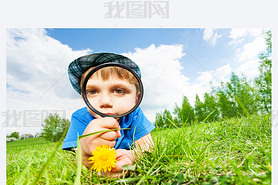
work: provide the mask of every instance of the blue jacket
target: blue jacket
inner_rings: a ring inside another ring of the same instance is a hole
[[[121,130],[121,137],[117,138],[116,141],[115,149],[131,149],[131,147],[136,147],[132,145],[134,142],[152,131],[155,127],[145,116],[142,111],[140,106],[128,115],[121,118],[120,123],[119,123],[121,128],[132,128],[128,130]],[[63,143],[62,149],[67,150],[71,150],[77,147],[77,140],[78,136],[82,135],[88,124],[95,118],[88,112],[87,107],[85,107],[78,110],[72,114],[71,123],[68,131]]]

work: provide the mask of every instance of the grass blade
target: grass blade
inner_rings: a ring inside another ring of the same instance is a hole
[[[211,112],[202,122],[203,124],[215,111],[215,110]]]
[[[29,169],[31,165],[31,162],[25,169],[22,173],[20,177],[15,184],[15,185],[19,185],[23,184],[24,180],[24,176],[27,172]]]
[[[166,147],[159,158],[155,163],[148,171],[146,175],[150,175],[151,172],[160,160],[163,156],[166,151]],[[137,183],[136,185],[138,185],[142,184],[142,183],[146,178],[145,174]]]
[[[61,147],[62,146],[62,142],[60,141],[58,141],[58,142],[55,149],[52,153],[51,155],[43,166],[37,177],[33,182],[32,185],[40,184],[38,183],[40,179],[43,175],[43,173],[44,175],[47,168],[50,164],[57,152]]]
[[[77,152],[77,173],[74,183],[74,185],[79,185],[81,184],[80,180],[81,172],[82,162],[81,149],[80,140],[78,137],[77,144],[78,149]]]
[[[128,130],[131,128],[122,128],[118,129],[114,129],[104,130],[96,132],[83,135],[82,135],[77,138],[81,139],[92,135],[99,134],[112,131],[121,130]]]
[[[174,128],[178,128],[174,122],[168,118],[168,121],[174,126],[176,127]]]

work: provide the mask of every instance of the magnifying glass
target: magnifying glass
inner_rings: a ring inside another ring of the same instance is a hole
[[[129,67],[125,65],[117,63],[105,63],[92,68],[85,77],[81,88],[82,96],[87,106],[95,113],[103,117],[109,117],[120,118],[127,115],[132,112],[138,107],[142,100],[144,91],[143,89],[143,85],[140,78],[136,73],[136,72]]]

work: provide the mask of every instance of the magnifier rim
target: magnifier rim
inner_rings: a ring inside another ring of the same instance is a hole
[[[102,117],[109,117],[120,118],[129,114],[135,110],[140,104],[142,100],[144,92],[143,85],[141,80],[134,70],[127,66],[123,64],[117,63],[105,63],[97,66],[88,73],[84,79],[81,90],[82,94],[82,96],[87,106],[94,112]],[[140,95],[138,100],[135,106],[130,110],[125,113],[117,115],[113,115],[105,114],[95,109],[90,103],[87,98],[86,93],[86,86],[91,76],[92,75],[98,70],[102,68],[108,67],[112,67],[110,66],[114,66],[123,68],[127,70],[133,74],[137,80],[139,84],[139,89]]]

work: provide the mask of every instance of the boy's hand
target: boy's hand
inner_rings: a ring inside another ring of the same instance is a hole
[[[123,177],[122,166],[127,165],[132,165],[134,160],[135,160],[134,151],[134,150],[117,149],[116,151],[117,153],[116,158],[118,162],[116,163],[116,167],[111,169],[111,171],[109,172],[99,172],[99,175],[109,177],[116,178]]]
[[[107,146],[114,147],[116,142],[115,143],[116,138],[121,136],[120,130],[116,130],[118,131],[112,131],[100,134],[89,136],[80,140],[80,142],[82,150],[82,155],[86,157],[90,157],[92,155],[92,151],[96,149],[97,146],[105,145]],[[101,118],[92,120],[86,128],[83,134],[83,135],[99,131],[111,129],[118,129],[120,128],[119,123],[116,119],[109,117],[104,117],[106,118]]]

